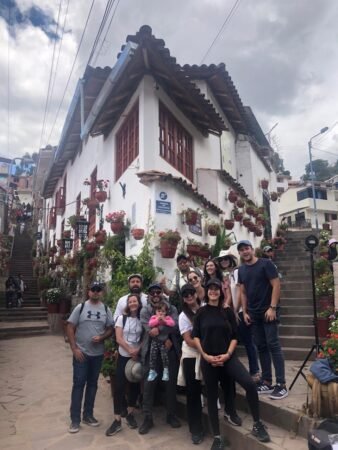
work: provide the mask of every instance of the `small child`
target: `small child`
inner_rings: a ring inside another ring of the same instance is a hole
[[[156,371],[156,363],[158,354],[160,351],[162,362],[163,368],[163,372],[162,381],[169,381],[169,363],[167,350],[165,346],[165,342],[168,338],[168,333],[165,332],[165,330],[161,330],[159,335],[157,337],[151,338],[150,355],[150,368],[147,380],[150,381],[154,381],[158,375]],[[168,305],[164,302],[160,302],[155,305],[155,314],[150,318],[149,323],[150,328],[153,328],[161,326],[174,327],[175,323],[173,319],[168,315]]]

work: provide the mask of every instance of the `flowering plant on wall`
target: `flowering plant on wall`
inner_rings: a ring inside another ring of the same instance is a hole
[[[108,223],[119,222],[123,222],[126,212],[122,210],[120,211],[116,211],[112,213],[108,213],[105,218],[105,219]]]
[[[106,191],[104,190],[108,189],[109,184],[109,180],[99,179],[101,180],[97,180],[96,185],[97,188],[101,191]]]

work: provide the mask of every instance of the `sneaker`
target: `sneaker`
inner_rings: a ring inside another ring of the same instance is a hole
[[[169,371],[167,367],[163,369],[163,372],[162,381],[169,381]]]
[[[143,435],[148,433],[153,426],[154,426],[152,417],[150,416],[145,416],[144,420],[142,424],[139,429],[139,434]]]
[[[90,417],[83,417],[82,421],[83,423],[93,427],[96,427],[100,425],[100,424],[97,419],[96,419],[92,416]]]
[[[106,430],[106,436],[112,436],[116,434],[117,432],[121,431],[122,427],[121,426],[121,421],[115,420],[114,421],[110,427]]]
[[[72,422],[69,427],[68,431],[73,434],[79,432],[80,428],[80,424],[78,423]]]
[[[150,369],[147,379],[147,381],[153,381],[155,380],[157,376],[157,372],[155,370],[151,369]]]
[[[257,438],[260,442],[270,442],[270,437],[266,430],[264,424],[260,421],[254,423],[252,431],[252,435]]]
[[[261,382],[257,384],[257,393],[260,394],[269,394],[273,392],[274,388],[272,385],[269,385],[263,382]]]
[[[235,426],[241,426],[242,424],[242,419],[236,414],[238,413],[230,414],[226,413],[228,412],[224,412],[224,416],[225,420],[226,420],[231,424]]]
[[[135,429],[139,426],[138,425],[133,414],[129,413],[126,417],[127,424],[129,428],[134,429]]]
[[[213,443],[211,447],[211,450],[221,450],[225,449],[225,444],[222,438],[220,437],[215,437]]]
[[[192,443],[195,445],[197,445],[203,442],[204,434],[205,433],[202,432],[198,433],[193,433],[191,437],[192,439]]]
[[[167,423],[173,428],[180,428],[181,426],[181,424],[177,417],[173,414],[168,414],[166,420]]]
[[[269,398],[276,400],[282,399],[288,396],[288,391],[285,386],[285,385],[278,384],[277,383],[272,392],[269,396]]]

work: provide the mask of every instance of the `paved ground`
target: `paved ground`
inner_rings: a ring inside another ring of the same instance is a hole
[[[84,425],[78,434],[70,435],[67,431],[69,423],[69,404],[72,374],[71,361],[71,352],[61,336],[45,335],[35,337],[0,341],[0,449],[13,450],[75,450],[80,449],[103,450],[130,450],[135,449],[160,450],[186,449],[197,448],[191,444],[188,428],[185,424],[179,429],[171,429],[164,423],[165,411],[157,410],[156,427],[146,436],[139,435],[137,431],[128,429],[123,423],[123,431],[112,437],[106,437],[104,433],[112,421],[112,401],[110,393],[110,385],[101,377],[96,401],[95,416],[102,422],[99,428],[91,428]],[[211,439],[207,438],[203,444],[198,446],[199,450],[210,449]],[[136,418],[141,422],[141,417],[139,413]]]

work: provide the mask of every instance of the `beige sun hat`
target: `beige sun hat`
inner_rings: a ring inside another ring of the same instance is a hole
[[[137,383],[141,381],[143,378],[143,372],[141,363],[132,359],[130,359],[127,363],[125,367],[125,375],[128,381],[133,383]]]

